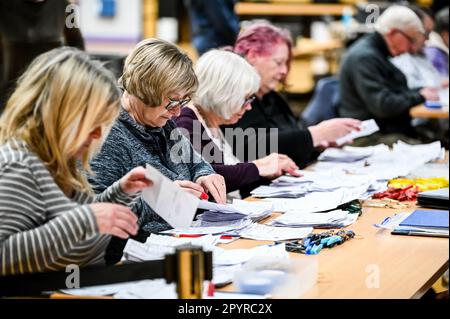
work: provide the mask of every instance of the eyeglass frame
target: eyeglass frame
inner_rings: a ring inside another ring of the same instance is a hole
[[[418,40],[412,37],[405,32],[399,29],[395,29],[396,32],[398,32],[404,36],[412,45],[416,45],[418,42]],[[424,35],[425,37],[425,34]]]
[[[247,105],[253,103],[256,99],[256,97],[257,99],[256,94],[252,94],[250,97],[245,99],[243,104],[242,104],[241,108],[243,108]]]
[[[166,98],[170,101],[169,102],[165,107],[166,110],[169,111],[174,109],[179,106],[181,108],[185,107],[191,100],[191,97],[186,97],[188,98],[178,100],[168,97]]]

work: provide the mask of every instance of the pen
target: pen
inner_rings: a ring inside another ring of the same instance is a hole
[[[208,200],[209,198],[209,196],[205,193],[203,192],[200,197],[201,200]]]
[[[197,238],[202,237],[205,235],[201,234],[173,234],[174,237],[181,238]],[[240,237],[241,236],[227,235],[223,235],[219,237],[221,238],[219,239],[232,239]]]

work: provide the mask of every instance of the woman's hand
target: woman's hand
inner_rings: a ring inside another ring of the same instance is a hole
[[[270,178],[275,178],[280,176],[284,174],[284,173],[288,173],[294,176],[301,176],[296,172],[299,168],[292,159],[285,155],[276,153],[271,154],[258,160],[252,161],[258,169],[260,176]]]
[[[212,175],[203,176],[197,179],[196,183],[204,188],[205,191],[210,193],[218,204],[226,204],[226,187],[224,178],[220,175],[216,174],[210,174]]]
[[[337,118],[335,119],[327,120],[320,123],[318,125],[312,126],[308,128],[312,136],[314,147],[322,146],[327,147],[334,142],[339,138],[344,136],[348,134],[353,131],[360,131],[361,121],[355,119],[347,118]]]
[[[137,216],[127,207],[119,204],[103,203],[97,203],[89,205],[92,210],[96,219],[98,230],[100,234],[109,234],[126,240],[130,235],[135,235],[138,230],[137,220],[138,220]]]
[[[132,195],[141,191],[146,188],[151,186],[153,183],[152,181],[147,179],[145,175],[146,171],[144,167],[136,167],[120,179],[119,183],[122,191],[129,195]]]
[[[176,184],[185,191],[190,193],[194,195],[195,197],[200,198],[203,196],[201,195],[205,193],[205,192],[204,188],[198,184],[195,183],[190,181],[184,180],[182,181],[178,180],[173,182]]]

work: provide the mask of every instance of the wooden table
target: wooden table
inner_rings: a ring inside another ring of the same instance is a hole
[[[354,8],[350,5],[346,4],[325,4],[303,3],[264,3],[242,2],[238,2],[235,7],[235,10],[238,15],[245,16],[256,16],[260,15],[271,16],[319,16],[328,15],[341,16],[343,12],[344,8],[350,8],[354,14],[355,12]]]
[[[319,274],[317,284],[300,298],[419,298],[439,279],[448,268],[449,252],[449,238],[440,238],[391,235],[389,231],[378,229],[372,225],[378,223],[387,217],[392,215],[399,210],[380,208],[363,208],[363,214],[356,223],[348,227],[360,236],[332,249],[323,249],[317,256],[319,264]],[[221,246],[226,249],[251,248],[266,242],[241,239],[233,243]],[[379,274],[379,287],[369,288],[366,283],[374,284],[373,278]],[[291,253],[291,258],[314,258],[313,256]],[[228,291],[234,291],[234,286],[229,286],[222,289]],[[412,211],[413,208],[401,211]]]
[[[444,118],[449,118],[449,109],[448,107],[440,109],[432,109],[428,108],[423,105],[419,105],[410,109],[410,114],[412,118],[427,118],[431,119]]]

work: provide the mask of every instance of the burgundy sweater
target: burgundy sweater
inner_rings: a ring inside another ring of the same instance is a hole
[[[182,109],[180,116],[175,121],[178,127],[189,133],[188,137],[193,145],[197,152],[201,153],[204,159],[211,164],[215,171],[224,177],[228,193],[237,190],[245,188],[251,185],[255,188],[258,181],[264,184],[264,180],[259,176],[259,172],[255,164],[248,162],[239,163],[234,165],[227,165],[223,164],[224,160],[223,153],[208,136],[203,125],[202,124],[200,130],[194,131],[194,121],[198,121],[198,118],[194,111],[186,107]],[[209,147],[204,150],[207,145]]]

